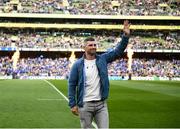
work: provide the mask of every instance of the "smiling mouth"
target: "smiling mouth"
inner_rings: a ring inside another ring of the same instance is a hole
[[[88,54],[92,56],[94,56],[96,53],[96,49],[93,49],[89,51]]]

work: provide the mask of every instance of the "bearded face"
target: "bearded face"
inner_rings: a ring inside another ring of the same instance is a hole
[[[91,55],[89,56],[94,56],[96,54],[97,46],[96,42],[94,41],[88,41],[85,46],[84,49],[86,54]]]

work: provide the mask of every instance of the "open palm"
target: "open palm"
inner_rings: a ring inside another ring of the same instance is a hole
[[[124,30],[125,35],[128,35],[126,36],[130,35],[130,25],[128,20],[125,20],[124,23],[123,32]]]

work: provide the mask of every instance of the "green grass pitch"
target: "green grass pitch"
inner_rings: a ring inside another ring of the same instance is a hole
[[[110,128],[180,128],[180,82],[176,81],[111,81],[110,92],[109,99],[107,100],[108,104],[110,119]],[[68,106],[68,102],[50,85],[46,81],[42,80],[0,80],[0,128],[79,128],[80,126],[79,118],[71,114],[70,110]],[[63,80],[48,80],[55,86],[67,97],[67,81]]]

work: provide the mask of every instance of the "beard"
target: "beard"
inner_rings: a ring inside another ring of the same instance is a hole
[[[87,54],[91,56],[97,55],[96,54],[96,49],[92,49],[92,50],[87,51]]]

